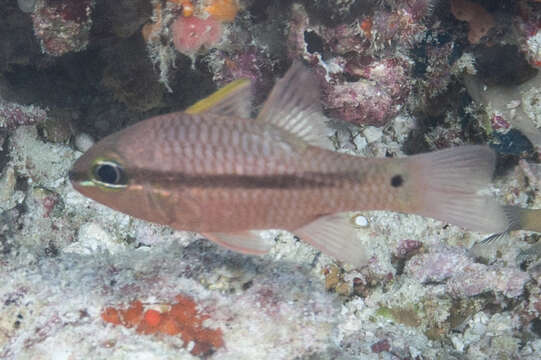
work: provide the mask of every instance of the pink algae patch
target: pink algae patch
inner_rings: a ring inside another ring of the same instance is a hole
[[[115,325],[120,325],[130,328],[135,328],[135,331],[140,334],[162,334],[172,336],[180,336],[184,342],[185,346],[192,342],[194,345],[191,350],[192,354],[197,356],[210,354],[224,345],[222,333],[220,329],[212,329],[203,327],[202,322],[211,317],[207,314],[201,314],[197,309],[197,304],[190,298],[183,295],[177,295],[175,303],[169,304],[170,310],[162,312],[152,309],[146,309],[141,301],[135,300],[125,309],[110,307],[104,309],[101,316],[104,321]]]
[[[202,47],[210,47],[216,44],[221,39],[222,33],[222,25],[220,21],[210,17],[206,19],[202,19],[195,16],[186,17],[181,15],[175,20],[171,26],[172,37],[176,49],[183,54],[190,55],[197,53]]]

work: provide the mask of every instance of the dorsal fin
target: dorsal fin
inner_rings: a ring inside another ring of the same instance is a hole
[[[290,68],[282,79],[277,82],[257,118],[258,121],[272,124],[284,130],[294,138],[308,144],[328,149],[332,149],[332,145],[327,136],[328,131],[325,124],[326,118],[323,114],[320,103],[320,96],[319,85],[313,74],[299,62],[295,62]]]
[[[187,108],[184,112],[190,114],[195,114],[210,113],[222,116],[230,116],[246,118],[250,118],[252,97],[250,82],[248,79],[240,79],[232,82],[219,89],[207,97],[199,101]]]

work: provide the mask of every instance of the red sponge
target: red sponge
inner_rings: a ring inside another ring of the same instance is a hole
[[[210,17],[206,19],[202,19],[195,16],[186,17],[181,15],[175,20],[171,26],[173,40],[175,47],[178,51],[187,55],[192,55],[198,52],[203,47],[210,47],[217,43],[221,39],[222,33],[222,23]]]

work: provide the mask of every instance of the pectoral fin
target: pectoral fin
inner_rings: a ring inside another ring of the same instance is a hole
[[[335,214],[323,216],[312,222],[294,231],[301,239],[309,243],[320,250],[324,253],[342,261],[349,263],[358,267],[365,266],[368,262],[368,258],[365,247],[358,241],[353,223],[349,213],[339,213]]]
[[[246,254],[258,255],[262,255],[268,252],[273,247],[274,243],[263,238],[259,234],[254,231],[242,231],[244,232],[226,233],[204,233],[203,235],[210,240],[222,246],[234,251]]]

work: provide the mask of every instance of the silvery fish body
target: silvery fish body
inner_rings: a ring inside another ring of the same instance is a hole
[[[180,229],[204,233],[209,239],[235,250],[247,253],[266,253],[272,246],[251,230],[277,228],[289,230],[328,254],[357,265],[365,264],[366,256],[357,241],[347,211],[362,210],[390,210],[424,215],[476,230],[499,233],[508,229],[507,217],[499,204],[476,194],[490,179],[494,165],[494,153],[484,146],[467,146],[400,159],[367,159],[331,151],[327,141],[324,120],[319,104],[319,94],[316,82],[307,70],[296,63],[275,87],[257,118],[249,118],[249,84],[243,82],[182,112],[158,116],[141,122],[108,137],[99,142],[78,160],[70,174],[74,187],[82,193],[101,203],[136,217]]]

